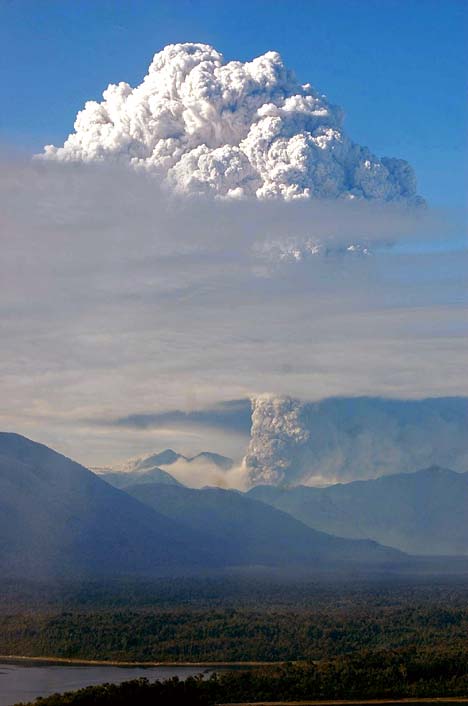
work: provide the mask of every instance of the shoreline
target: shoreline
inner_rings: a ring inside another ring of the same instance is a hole
[[[45,656],[13,655],[0,655],[0,663],[7,664],[55,666],[75,666],[137,668],[198,668],[208,670],[238,668],[249,668],[280,665],[287,662],[247,661],[225,662],[216,662],[200,661],[196,662],[152,661],[98,660]],[[442,697],[415,697],[368,699],[331,699],[300,701],[279,701],[275,702],[259,701],[253,701],[238,703],[227,703],[219,706],[392,706],[417,704],[421,705],[448,704],[468,704],[468,697],[446,696]]]
[[[169,667],[188,667],[213,668],[217,667],[221,668],[240,667],[259,667],[285,664],[285,661],[278,662],[254,661],[248,662],[244,661],[232,662],[212,662],[204,661],[190,662],[186,661],[182,662],[168,661],[136,661],[114,660],[93,660],[89,659],[43,656],[7,655],[0,655],[0,662],[7,663],[33,663],[53,665],[98,666],[108,666],[142,668]]]
[[[468,697],[407,697],[398,699],[365,699],[343,700],[322,700],[267,702],[252,702],[220,704],[216,706],[375,706],[379,706],[405,704],[435,704],[439,703],[444,704],[453,703],[468,704]]]

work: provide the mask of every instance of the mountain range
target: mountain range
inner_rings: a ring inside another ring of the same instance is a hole
[[[311,527],[348,538],[371,538],[386,545],[395,547],[412,554],[445,555],[468,555],[468,473],[458,473],[451,470],[434,466],[417,472],[383,476],[378,479],[337,484],[322,488],[299,486],[288,488],[269,486],[257,486],[249,491],[248,496],[260,500],[286,512]]]
[[[246,494],[252,499],[259,500],[288,514],[311,528],[349,539],[370,539],[410,554],[431,555],[468,555],[468,485],[468,473],[460,473],[437,465],[422,470],[384,475],[379,478],[341,483],[325,487],[257,485]],[[170,449],[125,464],[129,471],[103,475],[108,482],[130,489],[135,496],[134,485],[151,483],[181,485],[166,470],[151,468],[156,462],[167,468],[181,460],[189,462],[201,459],[225,469],[232,467],[233,460],[207,451],[193,457],[186,457]]]
[[[178,572],[258,565],[318,568],[330,562],[393,563],[405,558],[401,553],[368,540],[341,539],[315,530],[280,510],[237,492],[214,489],[192,490],[176,485],[153,483],[132,486],[125,492],[114,487],[88,469],[43,445],[16,434],[0,433],[0,570],[3,576],[44,577],[156,575]]]

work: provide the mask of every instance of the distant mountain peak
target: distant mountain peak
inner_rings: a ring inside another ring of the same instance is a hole
[[[222,481],[222,474],[231,470],[234,465],[234,460],[214,452],[204,451],[192,456],[187,456],[168,448],[162,451],[149,453],[145,455],[130,459],[126,462],[105,467],[96,467],[92,469],[110,484],[122,489],[135,484],[141,485],[150,483],[176,485],[185,484],[189,486],[200,484],[200,479],[206,482],[210,480],[215,485]]]
[[[179,461],[183,461],[189,463],[200,461],[204,461],[215,465],[224,470],[230,470],[234,463],[232,459],[215,452],[204,451],[192,456],[186,456],[169,448],[160,452],[152,453],[136,458],[129,460],[119,468],[115,468],[112,470],[140,471],[162,466],[169,466]]]
[[[427,467],[414,472],[416,474],[427,475],[431,474],[436,475],[434,474],[443,475],[462,475],[457,471],[438,465],[433,465]]]
[[[141,470],[155,467],[156,466],[162,466],[171,465],[179,460],[188,460],[185,456],[176,452],[172,449],[168,448],[160,452],[151,454],[148,455],[135,460],[133,466],[135,470]]]
[[[194,456],[187,459],[189,462],[193,462],[199,460],[207,461],[212,463],[220,468],[224,470],[229,470],[233,467],[234,461],[230,458],[214,452],[203,451],[198,454]]]

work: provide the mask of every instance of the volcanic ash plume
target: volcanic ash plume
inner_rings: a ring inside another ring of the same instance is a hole
[[[394,473],[408,473],[436,465],[462,472],[468,467],[468,445],[466,435],[468,420],[468,406],[465,398],[438,398],[418,400],[391,400],[380,398],[331,398],[316,402],[305,402],[285,397],[275,397],[270,395],[253,398],[251,437],[243,465],[247,485],[263,484],[289,486],[302,485],[326,485],[331,483],[372,478]]]
[[[88,101],[75,120],[74,131],[62,147],[46,146],[44,157],[57,160],[88,162],[114,161],[149,170],[178,192],[237,198],[246,196],[262,198],[280,197],[289,200],[299,198],[353,198],[389,201],[417,202],[415,178],[411,167],[404,160],[376,157],[366,148],[353,143],[342,131],[342,111],[331,104],[309,84],[301,85],[284,65],[279,53],[271,51],[249,62],[232,61],[225,63],[221,54],[209,45],[189,43],[169,45],[156,54],[142,83],[134,89],[127,83],[112,84],[103,92],[103,102]]]
[[[309,432],[303,425],[301,418],[303,410],[303,403],[288,397],[278,397],[270,395],[263,395],[252,399],[252,422],[250,443],[243,464],[247,472],[250,484],[254,485],[263,484],[280,485],[288,478],[290,469],[293,465],[297,451],[309,440]]]

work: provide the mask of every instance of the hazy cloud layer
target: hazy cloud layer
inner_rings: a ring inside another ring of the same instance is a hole
[[[300,85],[277,52],[271,51],[249,62],[233,61],[226,63],[218,51],[206,44],[171,44],[156,54],[141,84],[133,89],[128,83],[112,84],[103,92],[103,102],[89,101],[76,117],[75,130],[62,147],[46,146],[44,155],[47,159],[86,162],[117,162],[143,169],[164,179],[166,184],[183,193],[210,194],[233,198],[255,196],[262,199],[279,197],[289,200],[299,198],[358,198],[394,201],[417,202],[415,175],[409,164],[402,159],[378,158],[367,149],[352,142],[343,131],[343,112],[308,84]]]
[[[247,399],[222,401],[210,408],[187,411],[175,410],[156,413],[140,413],[110,420],[102,420],[102,423],[125,428],[144,429],[162,429],[174,426],[178,428],[195,428],[204,427],[215,430],[219,428],[235,433],[250,435],[251,425],[251,402]]]
[[[0,211],[2,215],[0,275],[1,287],[0,425],[50,444],[92,466],[171,446],[190,454],[206,449],[241,458],[245,436],[186,424],[182,414],[265,393],[315,400],[330,396],[364,394],[404,397],[466,394],[466,254],[458,252],[424,252],[424,238],[450,239],[451,227],[429,212],[397,206],[352,202],[217,201],[171,197],[150,178],[121,169],[45,163],[23,164],[8,162],[0,167]],[[323,248],[311,257],[285,258],[275,255],[276,243],[319,238]],[[125,416],[138,421],[146,413],[164,416],[169,409],[181,412],[159,424],[110,427],[101,421]],[[374,254],[364,257],[345,246],[358,239]],[[391,241],[397,248],[382,247]]]
[[[466,394],[466,252],[451,252],[446,243],[460,232],[447,216],[422,208],[411,167],[403,160],[380,158],[350,140],[343,131],[342,111],[309,85],[300,85],[275,51],[248,62],[227,62],[207,44],[169,45],[155,57],[143,82],[135,88],[123,83],[106,88],[102,103],[88,101],[63,147],[46,147],[43,157],[32,164],[4,160],[0,166],[1,260],[0,425],[50,444],[89,465],[102,465],[169,446],[189,455],[207,449],[242,459],[250,424],[245,399],[254,399],[252,435],[244,462],[231,471],[227,484],[310,481],[310,457],[318,450],[311,401],[337,395],[377,395],[412,398]],[[328,478],[359,474],[330,451],[321,464]],[[355,454],[368,473],[377,460],[344,434],[340,446]],[[213,477],[212,470],[199,467],[196,484]],[[438,253],[426,248],[427,241],[436,242]]]

